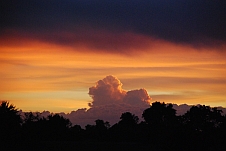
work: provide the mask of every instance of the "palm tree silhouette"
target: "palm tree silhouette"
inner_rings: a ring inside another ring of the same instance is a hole
[[[15,106],[6,101],[2,101],[0,107],[0,127],[1,139],[5,140],[10,139],[10,140],[18,136],[19,131],[21,126],[22,120],[18,110]]]

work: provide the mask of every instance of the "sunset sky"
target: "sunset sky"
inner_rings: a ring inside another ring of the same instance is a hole
[[[226,0],[153,0],[133,0],[129,1],[119,0],[14,0],[0,1],[0,100],[9,101],[24,111],[40,111],[47,110],[53,112],[63,112],[68,113],[74,110],[93,107],[87,104],[96,100],[90,96],[91,90],[97,86],[97,82],[107,77],[115,77],[114,81],[119,82],[119,90],[126,93],[131,92],[135,95],[141,93],[133,90],[142,90],[142,94],[149,93],[152,102],[157,101],[179,104],[201,104],[226,107],[226,8]],[[106,95],[104,87],[100,94]]]

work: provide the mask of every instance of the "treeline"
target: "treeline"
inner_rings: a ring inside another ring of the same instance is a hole
[[[170,150],[193,150],[197,149],[202,150],[219,150],[223,149],[226,143],[226,116],[222,114],[222,111],[205,105],[193,106],[183,115],[177,116],[176,111],[171,104],[167,104],[158,102],[154,102],[151,106],[143,111],[142,118],[145,120],[140,122],[139,117],[129,112],[122,113],[118,123],[110,126],[109,122],[98,119],[95,121],[95,125],[86,125],[84,129],[79,125],[72,125],[69,119],[67,119],[57,114],[51,115],[44,117],[37,113],[25,113],[22,118],[15,106],[3,101],[0,106],[0,141],[8,147],[15,145],[17,148],[21,145],[23,146],[35,144],[44,144],[48,146],[48,143],[54,146],[62,146],[62,141],[68,147],[73,144],[77,144],[73,147],[78,148],[82,146],[87,146],[91,145],[90,149],[99,144],[100,148],[106,145],[111,147],[107,150],[117,150],[116,146],[125,148],[125,145],[134,149],[134,147],[142,147],[143,150],[147,149]]]

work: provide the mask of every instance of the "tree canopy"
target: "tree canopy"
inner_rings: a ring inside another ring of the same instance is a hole
[[[25,113],[23,119],[16,107],[8,102],[3,101],[0,106],[0,126],[1,142],[6,141],[21,142],[17,144],[24,142],[29,142],[29,144],[33,144],[50,142],[69,141],[82,143],[75,147],[86,150],[94,148],[86,146],[84,149],[84,143],[91,142],[108,144],[114,142],[124,144],[125,142],[130,143],[132,142],[143,149],[164,150],[177,150],[185,147],[189,150],[200,149],[198,150],[209,149],[222,149],[226,141],[225,137],[226,135],[226,116],[222,115],[222,111],[216,108],[212,108],[209,106],[201,105],[193,106],[183,115],[177,115],[175,110],[172,104],[167,104],[159,102],[153,102],[150,107],[144,110],[142,116],[145,121],[140,121],[137,115],[127,112],[122,113],[117,123],[110,126],[109,122],[99,119],[95,120],[95,125],[86,125],[84,130],[80,125],[72,125],[70,120],[58,114],[52,114],[46,117],[42,116],[41,114],[29,112]],[[114,145],[110,147],[114,150],[120,150]],[[56,142],[55,146],[59,146]],[[134,149],[133,147],[129,149]]]

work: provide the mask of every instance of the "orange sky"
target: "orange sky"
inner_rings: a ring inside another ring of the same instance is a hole
[[[11,102],[24,111],[39,111],[48,110],[52,112],[69,112],[81,108],[88,108],[88,102],[92,101],[88,94],[88,89],[94,85],[99,80],[108,75],[115,75],[123,84],[123,89],[128,90],[144,88],[148,91],[153,101],[169,102],[180,104],[203,104],[213,106],[221,106],[226,107],[226,53],[215,47],[190,47],[189,45],[175,44],[161,40],[154,40],[143,36],[126,33],[122,36],[128,36],[136,42],[132,46],[120,47],[122,50],[115,53],[109,52],[103,48],[88,46],[84,44],[78,44],[71,46],[61,45],[30,39],[18,38],[14,39],[10,37],[1,40],[0,51],[0,81],[1,85],[0,90],[0,100],[6,100]],[[140,47],[138,39],[142,39],[147,45]],[[122,49],[129,49],[126,52]]]

